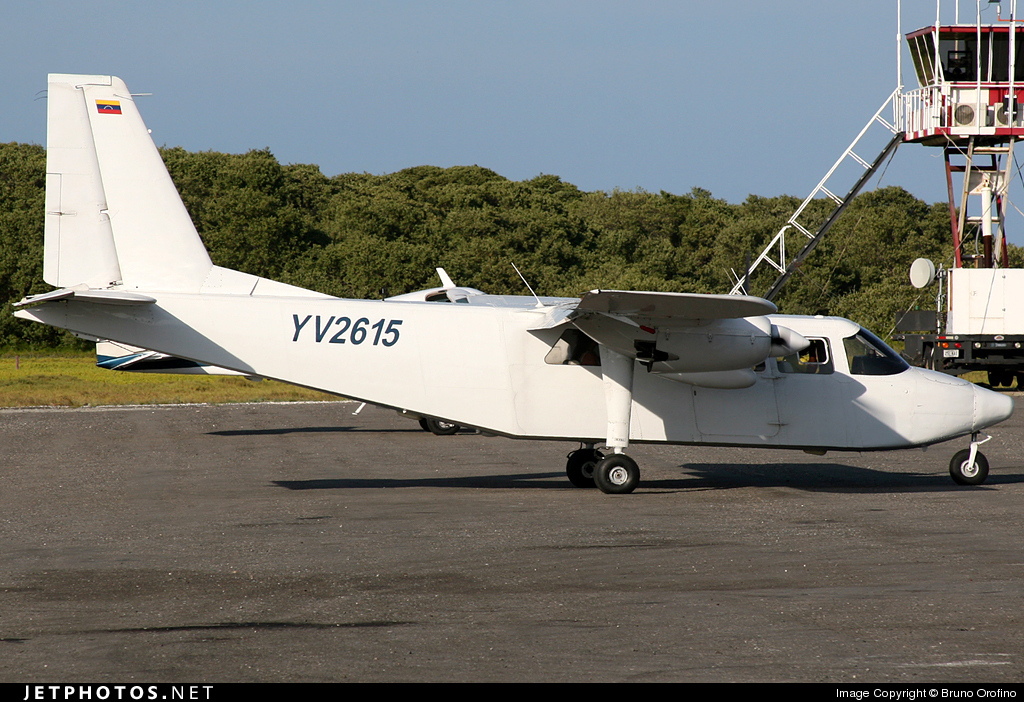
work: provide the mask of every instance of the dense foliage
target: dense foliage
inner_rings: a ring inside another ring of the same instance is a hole
[[[722,293],[731,288],[730,270],[742,271],[747,257],[760,251],[800,203],[792,197],[750,197],[742,204],[730,204],[699,188],[685,195],[639,191],[585,192],[551,174],[517,183],[483,167],[417,167],[386,175],[346,174],[326,178],[315,165],[281,165],[267,149],[236,155],[171,148],[162,150],[167,166],[215,263],[338,296],[374,298],[438,285],[434,268],[443,265],[458,284],[495,293],[527,294],[512,265],[514,261],[540,295],[572,296],[596,288]],[[782,312],[835,314],[850,317],[886,335],[898,310],[913,306],[934,308],[933,293],[922,294],[907,284],[908,265],[919,255],[945,262],[949,251],[949,214],[945,204],[928,205],[895,186],[860,195],[776,300]],[[41,146],[12,143],[0,147],[0,347],[50,347],[75,343],[69,335],[11,317],[11,301],[49,289],[42,279],[45,152]],[[765,292],[775,277],[767,270],[754,280],[752,293]],[[825,217],[829,203],[813,203],[809,216]],[[794,252],[803,244],[795,237],[788,247]]]

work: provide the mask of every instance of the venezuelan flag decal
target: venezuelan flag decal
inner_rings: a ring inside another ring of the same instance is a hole
[[[122,114],[121,109],[120,102],[116,100],[96,100],[97,111],[101,114],[114,114],[118,115]]]

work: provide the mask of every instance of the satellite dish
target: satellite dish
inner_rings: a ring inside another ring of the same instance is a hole
[[[928,259],[922,258],[918,258],[911,264],[909,277],[913,286],[920,289],[929,285],[935,280],[936,269],[934,263]]]

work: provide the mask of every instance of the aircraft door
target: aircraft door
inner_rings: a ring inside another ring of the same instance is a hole
[[[847,376],[836,373],[831,345],[828,338],[807,336],[811,345],[801,353],[769,360],[777,371],[775,388],[781,425],[780,442],[791,446],[826,447],[847,445],[847,419],[845,415],[843,398],[846,393],[842,380]]]
[[[779,431],[779,416],[771,374],[764,363],[755,369],[757,380],[751,387],[739,389],[714,389],[694,386],[692,392],[697,429],[705,441],[713,441],[727,437],[729,441],[735,441],[739,437],[749,437],[759,439],[775,436]]]

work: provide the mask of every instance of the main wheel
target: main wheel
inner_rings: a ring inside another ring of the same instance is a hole
[[[595,487],[594,475],[596,464],[605,457],[602,453],[595,449],[589,449],[581,448],[570,453],[567,458],[566,471],[568,479],[575,487],[584,488],[591,488]]]
[[[970,463],[970,449],[963,449],[955,454],[950,463],[950,474],[953,481],[960,485],[980,485],[986,480],[989,470],[988,460],[981,452],[977,452],[973,464]]]
[[[624,454],[614,454],[600,460],[595,466],[594,479],[596,486],[607,494],[625,494],[633,492],[639,483],[640,475],[639,468],[635,461]]]
[[[445,435],[452,435],[456,433],[461,429],[460,425],[442,420],[430,418],[426,420],[427,429],[436,435],[442,436]]]

